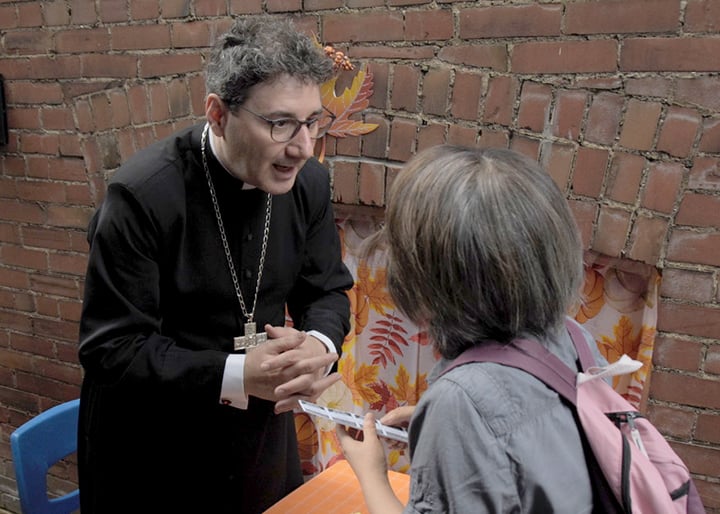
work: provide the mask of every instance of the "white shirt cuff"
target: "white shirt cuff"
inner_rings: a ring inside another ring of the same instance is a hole
[[[338,354],[335,346],[329,338],[325,335],[319,332],[314,330],[310,330],[306,334],[316,338],[322,342],[326,347],[329,353]],[[325,375],[326,377],[332,369],[333,363],[326,368]]]
[[[220,403],[222,404],[241,409],[247,409],[248,403],[248,397],[245,392],[244,385],[244,374],[245,354],[230,354],[226,360],[222,381]]]

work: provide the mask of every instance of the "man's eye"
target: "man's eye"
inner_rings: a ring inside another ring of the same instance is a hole
[[[286,127],[291,126],[294,124],[294,120],[288,119],[277,119],[279,120],[274,120],[272,123],[274,127],[281,128],[288,128]]]

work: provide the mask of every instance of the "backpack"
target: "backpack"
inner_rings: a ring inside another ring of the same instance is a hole
[[[576,349],[583,372],[574,371],[538,342],[530,339],[517,339],[506,345],[493,341],[485,341],[467,350],[450,363],[443,374],[458,366],[472,362],[492,362],[520,369],[534,376],[556,392],[572,407],[584,443],[594,496],[594,512],[637,514],[704,513],[705,511],[688,469],[661,434],[647,419],[604,380],[608,377],[635,371],[642,365],[625,355],[615,363],[605,367],[596,367],[595,359],[579,325],[568,317],[566,325]]]

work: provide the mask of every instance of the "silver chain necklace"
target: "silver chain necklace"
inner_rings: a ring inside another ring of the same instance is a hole
[[[206,147],[209,125],[206,124],[203,130],[201,140],[201,153],[203,166],[207,181],[217,223],[229,270],[242,314],[248,320],[244,324],[244,336],[234,337],[234,350],[245,350],[256,346],[268,340],[265,332],[258,333],[254,319],[255,308],[257,304],[259,289],[263,272],[269,235],[272,205],[272,195],[267,194],[266,209],[260,259],[252,309],[248,312],[243,297],[223,223],[218,200],[208,166],[205,147]]]

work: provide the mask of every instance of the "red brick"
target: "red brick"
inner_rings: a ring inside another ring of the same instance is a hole
[[[418,5],[431,3],[432,0],[388,0],[388,6],[399,6]]]
[[[209,24],[203,21],[196,22],[186,22],[173,24],[171,30],[171,44],[173,48],[192,48],[208,46],[212,43],[211,29]]]
[[[720,375],[720,345],[715,344],[708,347],[708,348],[705,360],[705,372]]]
[[[709,514],[717,514],[717,509],[720,509],[720,483],[714,483],[702,477],[695,477],[695,484],[702,499],[703,504]],[[715,509],[714,511],[709,509]]]
[[[489,128],[485,128],[480,130],[480,135],[478,139],[477,145],[481,147],[498,148],[509,148],[509,139],[510,139],[508,130],[496,130]]]
[[[686,409],[682,409],[659,405],[650,405],[647,409],[647,414],[648,418],[654,425],[660,429],[663,434],[678,438],[690,439],[696,416],[693,411]]]
[[[543,133],[546,125],[549,121],[550,113],[550,107],[552,103],[552,90],[548,85],[529,82],[524,82],[520,97],[520,104],[517,121],[520,128],[527,128],[535,132]]]
[[[641,201],[641,205],[648,209],[668,214],[672,212],[681,189],[683,178],[686,173],[685,167],[681,163],[667,162],[656,162],[650,166],[647,177],[647,182],[645,186]]]
[[[671,234],[668,247],[667,256],[669,261],[720,266],[720,234],[716,233],[702,233],[684,230],[674,229]]]
[[[98,18],[94,2],[89,2],[86,0],[70,0],[69,3],[71,18],[71,23],[74,25],[91,25],[97,22]]]
[[[21,150],[25,153],[39,153],[53,155],[57,155],[59,152],[59,140],[57,134],[47,134],[25,133],[20,135]]]
[[[316,10],[331,9],[335,9],[343,7],[343,0],[305,0],[305,9],[311,11]]]
[[[422,106],[425,113],[441,116],[446,116],[449,104],[451,73],[450,69],[445,68],[429,70],[425,76],[422,87]]]
[[[688,0],[684,20],[684,27],[687,32],[706,32],[715,33],[720,31],[720,4],[715,0]]]
[[[361,154],[361,143],[362,139],[357,137],[346,137],[344,138],[338,138],[336,141],[336,151],[338,155],[353,156],[359,157]]]
[[[513,106],[519,85],[516,78],[509,76],[497,76],[490,79],[486,96],[482,121],[486,123],[496,123],[507,126],[511,125],[513,117]]]
[[[697,424],[695,432],[695,437],[697,440],[711,443],[720,443],[720,416],[710,414],[700,413],[697,420]]]
[[[93,117],[94,124],[94,128],[99,131],[107,130],[113,127],[113,114],[108,97],[104,94],[99,94],[97,95],[93,95],[90,99],[90,105]]]
[[[63,93],[60,85],[56,83],[51,84],[45,83],[37,83],[30,81],[14,81],[6,84],[7,97],[14,104],[60,104],[63,100]]]
[[[7,6],[0,6],[0,29],[7,29],[16,28],[18,25],[17,12],[14,5]]]
[[[507,71],[507,49],[505,45],[490,44],[460,45],[447,46],[441,49],[438,56],[441,60],[456,64],[462,64],[478,68],[487,68],[499,71]]]
[[[154,77],[159,77],[193,72],[201,70],[203,66],[202,56],[195,54],[167,54],[163,55],[144,55],[139,58],[139,76],[143,78]]]
[[[543,153],[541,161],[543,166],[548,172],[562,192],[567,192],[570,187],[570,177],[572,170],[573,162],[577,146],[569,144],[552,143],[543,147]]]
[[[128,14],[126,0],[105,0],[98,5],[99,11],[99,18],[103,23],[128,21]]]
[[[368,123],[374,123],[378,125],[377,129],[370,133],[362,136],[362,155],[368,157],[383,158],[387,158],[387,152],[389,129],[389,125],[387,121],[384,117],[373,115],[367,115],[365,121]]]
[[[716,339],[720,339],[720,309],[713,307],[705,307],[696,305],[675,303],[662,299],[658,305],[658,320],[657,327],[659,331],[669,332]]]
[[[302,0],[266,0],[268,12],[287,12],[298,11],[302,10]]]
[[[358,190],[359,166],[357,162],[335,161],[333,167],[333,201],[347,204],[358,204]]]
[[[393,85],[391,95],[391,105],[393,109],[403,110],[410,112],[417,112],[419,73],[416,67],[408,65],[397,65],[393,67]]]
[[[477,128],[452,124],[448,126],[447,142],[448,144],[472,147],[476,145],[478,133]]]
[[[225,0],[205,0],[195,5],[195,14],[200,17],[213,16],[223,16],[227,14],[227,4]]]
[[[720,117],[715,116],[705,119],[703,122],[702,135],[699,143],[698,150],[701,152],[716,153],[720,153]]]
[[[660,290],[661,296],[681,300],[703,303],[711,302],[713,299],[713,276],[711,273],[689,270],[666,268],[663,272],[663,277]]]
[[[416,151],[418,152],[429,147],[443,144],[447,141],[445,140],[446,126],[443,124],[435,123],[431,123],[425,126],[421,126],[418,131],[417,142],[417,147]]]
[[[39,27],[43,25],[42,13],[40,4],[21,4],[17,6],[18,12],[18,27]]]
[[[126,55],[110,55],[86,54],[80,56],[82,64],[83,73],[89,76],[99,77],[130,78],[134,77],[137,72],[137,57]],[[166,56],[157,56],[161,58]]]
[[[694,406],[718,409],[720,405],[720,381],[707,380],[693,376],[655,370],[652,376],[650,394],[654,399]]]
[[[58,80],[64,78],[79,78],[84,72],[88,75],[95,75],[91,69],[84,69],[81,56],[59,56],[55,57],[35,56],[30,60],[30,74],[36,79],[47,79]],[[108,59],[108,56],[103,57]]]
[[[230,5],[230,10],[231,14],[258,14],[262,12],[262,8],[263,0],[231,0]]]
[[[720,227],[720,197],[699,193],[689,192],[684,195],[680,204],[678,212],[675,219],[676,224],[699,227]]]
[[[602,190],[603,182],[606,172],[608,164],[609,155],[607,150],[594,148],[580,147],[578,149],[574,168],[573,183],[573,190],[576,194],[598,198]]]
[[[455,78],[452,95],[451,110],[452,117],[475,121],[478,117],[479,104],[481,96],[483,79],[482,75],[475,73],[457,72]]]
[[[645,160],[643,157],[618,151],[614,153],[611,164],[607,188],[607,194],[612,200],[628,204],[634,204],[638,194],[645,164]]]
[[[499,6],[461,9],[459,19],[459,35],[461,39],[547,36],[559,35],[562,18],[562,7],[558,5],[527,5],[525,6],[511,6],[507,7]]]
[[[700,37],[696,38],[633,38],[623,41],[620,57],[620,70],[625,71],[716,71],[720,70],[720,40],[713,37]]]
[[[55,42],[58,52],[63,53],[85,53],[106,52],[111,49],[110,42],[110,35],[107,28],[98,28],[96,29],[85,28],[79,29],[62,30],[58,32],[55,37]]]
[[[613,93],[600,93],[592,99],[588,113],[587,126],[585,130],[585,140],[593,143],[610,144],[614,141],[617,136],[622,116],[622,110],[625,102],[623,96]]]
[[[627,148],[639,150],[650,150],[652,147],[662,108],[661,104],[656,102],[648,102],[632,99],[628,103],[625,119],[621,133],[620,140],[620,144]]]
[[[554,113],[552,117],[553,123],[553,135],[570,140],[577,141],[579,137],[584,116],[587,99],[587,93],[580,91],[574,91],[562,90],[557,93],[557,98]]]
[[[454,30],[452,12],[448,10],[434,10],[430,11],[408,11],[405,16],[405,32],[404,36],[406,40],[415,41],[424,41],[440,40],[444,41],[452,38]]]
[[[160,11],[159,0],[130,0],[129,8],[129,12],[131,20],[157,19],[160,15]]]
[[[384,185],[385,181],[385,169],[383,165],[365,162],[361,162],[359,173],[359,196],[360,204],[367,205],[383,206],[385,195]]]
[[[354,59],[405,59],[409,61],[418,61],[431,59],[436,55],[432,48],[423,46],[403,47],[386,46],[380,45],[366,46],[354,45],[348,49],[348,55]],[[374,68],[381,63],[374,62],[370,65]]]
[[[685,444],[674,442],[670,442],[672,447],[687,466],[692,473],[707,475],[720,476],[720,448],[714,448],[707,446],[702,446],[691,444]]]
[[[680,18],[680,4],[675,0],[611,0],[600,2],[574,2],[566,5],[564,31],[568,34],[609,34],[665,32],[678,30]]]
[[[71,110],[67,108],[58,108],[48,107],[41,110],[41,117],[42,125],[45,130],[73,130],[76,129]]]
[[[0,248],[2,260],[3,263],[20,268],[39,270],[48,270],[48,255],[46,251],[29,249],[17,246],[6,245]]]
[[[628,254],[628,258],[653,265],[659,264],[662,251],[669,225],[669,220],[661,217],[646,215],[643,212],[636,217],[633,227],[631,238],[631,245]]]
[[[720,78],[716,76],[702,76],[693,78],[676,78],[676,101],[698,106],[708,109],[714,112],[720,111],[720,97],[717,93],[720,83]]]
[[[709,157],[700,157],[695,160],[690,172],[688,187],[694,189],[696,188],[701,189],[720,190],[720,159]]]
[[[412,156],[417,127],[415,121],[397,118],[392,121],[390,136],[390,145],[388,153],[388,157],[393,160],[405,162]]]
[[[511,64],[511,70],[516,73],[554,74],[559,73],[590,73],[615,72],[617,68],[617,42],[610,40],[593,40],[591,41],[558,41],[522,42],[515,45],[512,55]]]
[[[540,148],[540,140],[515,133],[511,138],[509,144],[509,148],[526,156],[533,160],[539,160]]]
[[[111,28],[111,34],[112,48],[117,51],[128,50],[137,50],[166,49],[170,47],[170,29],[169,25],[139,25],[115,26]]]
[[[50,205],[47,209],[47,217],[49,225],[60,227],[75,228],[85,230],[93,214],[93,210],[87,207],[71,207]]]
[[[625,90],[626,94],[637,96],[643,96],[663,98],[669,97],[672,92],[673,82],[671,78],[664,77],[650,76],[651,77],[629,78],[625,86]]]
[[[52,39],[49,32],[39,31],[8,31],[4,38],[5,54],[19,55],[36,54],[44,54],[48,48],[54,48]]]
[[[401,41],[404,37],[404,20],[401,12],[365,12],[361,14],[332,14],[323,18],[323,27],[322,31],[324,42],[328,43],[345,42],[380,41]]]
[[[370,103],[370,107],[376,107],[379,109],[387,109],[388,106],[389,94],[390,65],[383,63],[374,63],[366,68],[368,76],[372,76],[372,82],[373,92],[369,99]]]
[[[695,372],[699,370],[702,357],[703,345],[696,341],[686,338],[671,336],[667,334],[660,334],[656,336],[653,352],[653,365],[656,367]],[[669,280],[682,280],[682,278],[668,277],[666,273],[663,274],[663,284]]]
[[[657,145],[657,150],[669,153],[672,156],[684,158],[689,156],[691,151],[703,117],[695,110],[691,109],[675,107],[670,107],[663,123]]]
[[[626,239],[630,228],[630,213],[626,211],[606,206],[601,206],[597,223],[597,227],[592,245],[593,250],[611,257],[620,257],[624,248]]]

